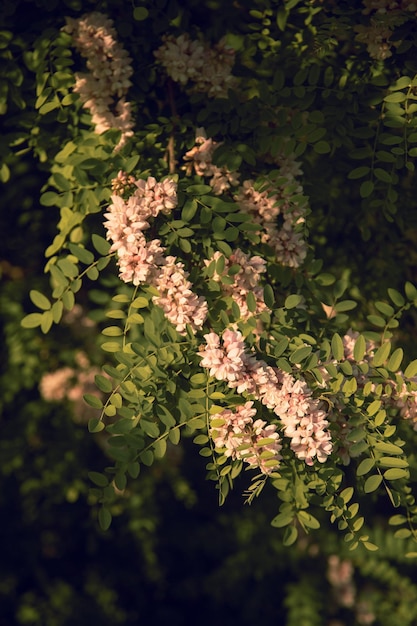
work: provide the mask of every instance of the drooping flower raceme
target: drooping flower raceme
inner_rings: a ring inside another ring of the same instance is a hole
[[[255,222],[260,224],[263,231],[261,236],[263,242],[268,244],[274,251],[278,261],[284,265],[295,268],[302,264],[307,254],[307,247],[302,233],[297,230],[304,221],[304,212],[297,199],[303,189],[288,174],[288,178],[283,177],[281,185],[275,184],[274,189],[270,187],[257,189],[253,180],[245,180],[234,198],[241,208],[252,216]],[[278,217],[282,220],[281,229],[278,224]]]
[[[112,241],[111,252],[117,251],[119,269],[119,277],[125,282],[132,282],[135,286],[146,282],[152,283],[164,261],[163,254],[165,250],[158,239],[147,241],[143,233],[149,226],[149,219],[157,216],[160,212],[167,213],[177,206],[177,185],[171,178],[158,183],[155,178],[150,177],[146,180],[135,181],[135,192],[126,200],[118,194],[111,195],[112,203],[104,216],[108,219],[104,223],[107,233],[107,239]]]
[[[191,283],[182,263],[176,261],[176,257],[171,256],[165,257],[165,250],[159,239],[147,240],[144,233],[150,226],[150,220],[160,214],[169,214],[177,205],[177,185],[170,177],[160,182],[151,176],[146,180],[133,180],[120,172],[112,187],[118,190],[117,194],[112,195],[112,202],[107,213],[104,214],[107,219],[104,224],[107,231],[107,239],[112,241],[110,252],[117,252],[120,279],[137,285],[146,283],[152,285],[159,291],[159,295],[153,297],[153,302],[162,308],[167,319],[173,323],[178,332],[184,334],[188,323],[195,331],[201,328],[207,316],[207,304],[204,298],[193,293]],[[127,199],[122,198],[124,193],[131,191],[133,185],[134,191]]]
[[[131,65],[132,60],[122,46],[117,42],[117,33],[113,26],[113,21],[100,12],[93,12],[78,19],[66,18],[67,24],[63,29],[72,36],[75,48],[86,61],[88,73],[77,73],[74,91],[79,94],[84,107],[90,111],[96,134],[100,134],[112,128],[122,131],[121,139],[114,150],[119,150],[125,143],[128,137],[133,135],[133,123],[130,103],[125,100],[128,90],[132,84],[130,78],[133,72]]]
[[[205,42],[201,40],[191,40],[188,34],[184,33],[177,38],[171,35],[163,36],[163,43],[154,53],[156,59],[164,68],[170,78],[184,87],[187,91],[205,93],[210,97],[216,97],[223,98],[227,97],[228,89],[235,85],[236,79],[231,75],[235,54],[233,49],[227,46],[223,40],[211,47]]]
[[[214,142],[211,138],[207,138],[203,128],[199,128],[196,133],[195,146],[184,154],[184,160],[187,164],[183,167],[187,175],[191,175],[194,170],[197,175],[204,177],[209,178],[209,183],[216,195],[220,195],[232,187],[238,185],[239,173],[230,171],[227,167],[218,167],[212,163],[212,158],[216,148],[222,143]]]
[[[153,284],[158,290],[161,295],[153,297],[153,302],[162,308],[168,320],[173,323],[179,333],[185,334],[187,324],[195,330],[201,329],[207,316],[208,310],[207,301],[201,296],[197,296],[192,290],[192,285],[188,278],[188,274],[184,269],[184,265],[176,261],[176,257],[169,256],[165,260],[158,274],[153,281]]]
[[[332,451],[332,443],[325,412],[321,409],[319,401],[314,397],[306,382],[278,369],[267,365],[264,361],[256,359],[253,354],[248,354],[241,332],[227,329],[223,332],[222,339],[215,333],[205,335],[206,345],[201,347],[198,353],[201,358],[200,365],[208,369],[211,376],[224,381],[239,393],[252,396],[274,412],[282,424],[285,436],[290,438],[290,447],[298,458],[304,460],[307,465],[312,465],[315,457],[320,462],[325,462]]]
[[[261,278],[261,274],[265,272],[266,267],[266,263],[261,257],[257,256],[250,257],[239,249],[236,249],[227,260],[220,252],[215,252],[212,258],[204,261],[207,268],[212,262],[216,262],[216,269],[212,277],[213,280],[221,283],[223,293],[229,296],[239,306],[241,318],[245,320],[254,315],[258,315],[263,311],[268,309],[264,301],[264,289],[259,283]],[[231,267],[235,268],[232,278],[233,282],[229,284],[222,282],[222,278],[228,275]],[[248,306],[247,299],[249,294],[253,294],[254,304],[254,309],[250,310]],[[224,259],[224,267],[220,273],[217,269],[219,266],[218,261]]]
[[[266,475],[278,467],[281,457],[279,453],[282,448],[275,424],[268,424],[262,420],[252,420],[256,415],[256,411],[251,400],[242,405],[238,405],[235,411],[227,409],[211,417],[211,425],[209,433],[213,440],[215,447],[220,451],[224,451],[225,456],[230,457],[234,460],[242,460],[252,467],[257,467]]]

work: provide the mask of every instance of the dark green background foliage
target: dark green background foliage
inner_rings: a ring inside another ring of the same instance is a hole
[[[268,152],[290,135],[305,172],[311,208],[308,224],[316,258],[323,259],[323,272],[333,272],[347,297],[360,301],[353,320],[358,329],[376,311],[370,301],[385,299],[388,286],[402,292],[405,281],[416,282],[417,200],[413,158],[417,155],[416,90],[408,92],[401,78],[417,76],[417,18],[402,21],[396,32],[403,44],[385,61],[375,61],[354,37],[353,26],[366,22],[360,2],[315,2],[266,0],[230,2],[207,0],[104,1],[4,0],[0,6],[0,175],[2,180],[0,226],[2,236],[0,305],[2,358],[0,382],[0,499],[1,505],[0,626],[87,626],[94,622],[103,626],[249,624],[297,626],[353,626],[370,623],[380,626],[412,626],[417,623],[416,566],[402,555],[414,548],[410,540],[398,540],[388,522],[390,502],[369,496],[361,505],[379,552],[368,552],[360,546],[353,554],[327,517],[319,514],[321,527],[289,547],[282,546],[282,534],[269,523],[277,511],[273,489],[269,487],[249,506],[243,506],[241,494],[249,484],[244,473],[221,508],[213,483],[205,480],[205,463],[190,439],[168,448],[165,458],[131,480],[112,509],[113,523],[107,531],[100,530],[88,472],[102,472],[109,462],[105,439],[88,432],[85,420],[70,401],[47,403],[38,392],[43,373],[74,364],[74,354],[81,349],[93,365],[101,366],[103,357],[96,337],[76,322],[54,326],[48,335],[20,325],[22,317],[34,309],[28,295],[32,288],[48,294],[44,252],[57,235],[58,207],[69,201],[61,179],[55,189],[47,185],[53,158],[72,137],[85,151],[85,159],[99,156],[110,164],[91,163],[89,199],[95,208],[86,220],[89,230],[100,229],[101,198],[96,182],[104,171],[118,170],[118,161],[98,144],[88,153],[81,140],[91,121],[72,96],[73,73],[81,64],[61,29],[67,16],[76,17],[95,9],[111,16],[121,40],[133,59],[134,77],[129,97],[133,102],[136,125],[130,156],[141,155],[141,170],[166,174],[163,152],[172,127],[191,144],[195,126],[204,125],[209,136],[227,139],[228,150],[219,153],[224,165],[242,166],[248,177],[256,170],[252,155]],[[197,93],[190,99],[179,88],[174,91],[179,118],[174,119],[163,79],[155,67],[153,53],[164,33],[199,32],[214,43],[227,33],[239,53],[235,72],[242,80],[247,98],[212,101]],[[93,278],[76,297],[98,325],[115,283],[104,275],[92,291]],[[332,554],[351,563],[354,604],[343,605],[327,575]],[[416,358],[416,314],[411,308],[404,317],[396,340],[409,360]],[[299,111],[285,128],[274,124],[277,106]],[[80,173],[73,200],[82,204],[88,186]],[[198,121],[191,117],[196,103],[200,111]],[[416,483],[416,459],[411,477]],[[366,610],[374,616],[366,622]]]

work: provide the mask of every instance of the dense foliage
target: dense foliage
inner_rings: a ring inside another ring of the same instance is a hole
[[[415,623],[417,587],[413,582],[416,535],[417,354],[414,348],[417,298],[414,243],[416,239],[415,158],[417,154],[417,7],[410,1],[319,2],[259,0],[231,3],[158,0],[136,4],[117,2],[4,2],[0,37],[2,141],[0,175],[4,185],[2,222],[7,249],[3,262],[2,313],[8,364],[1,379],[3,411],[2,496],[25,539],[19,560],[7,550],[6,567],[13,566],[0,590],[7,598],[7,619],[22,624],[81,624],[98,615],[103,623],[136,624],[144,609],[151,623],[176,622],[203,602],[210,606],[199,621],[221,620],[312,625]],[[80,549],[87,570],[75,584],[70,553]],[[39,532],[43,566],[37,566],[30,535]],[[132,590],[130,558],[145,585]],[[60,559],[68,565],[58,576],[53,567]]]

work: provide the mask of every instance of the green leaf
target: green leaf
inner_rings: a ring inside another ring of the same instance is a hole
[[[339,361],[343,359],[344,355],[344,349],[343,342],[339,334],[335,333],[332,338],[331,343],[332,352],[335,359]]]
[[[374,189],[374,184],[371,180],[367,180],[362,183],[359,190],[361,198],[365,199],[371,195]]]
[[[372,361],[372,365],[375,367],[381,366],[388,359],[391,349],[391,342],[387,341],[377,350],[374,356]]]
[[[29,314],[23,318],[21,322],[21,326],[28,329],[30,328],[34,328],[40,326],[42,322],[42,314],[40,313],[31,313],[33,314]]]
[[[404,353],[402,348],[396,348],[389,359],[387,366],[387,369],[392,372],[397,372],[399,369],[402,362]]]
[[[42,194],[39,201],[44,206],[58,206],[59,200],[59,195],[55,192],[49,191]]]
[[[275,305],[275,296],[273,288],[268,284],[266,284],[264,288],[264,292],[263,294],[264,298],[264,302],[267,307],[271,309],[273,309]]]
[[[413,378],[417,373],[417,359],[416,359],[412,361],[411,361],[406,368],[404,374],[405,378]]]
[[[105,393],[110,393],[112,390],[112,385],[111,381],[107,378],[99,374],[95,376],[95,383],[98,388]]]
[[[381,168],[375,168],[374,170],[374,174],[377,179],[383,182],[390,184],[393,182],[392,175],[390,174],[385,170]]]
[[[408,280],[405,284],[405,292],[408,299],[413,302],[417,297],[417,290],[415,286],[409,281]]]
[[[275,518],[271,521],[271,525],[275,528],[282,528],[285,526],[287,526],[293,522],[294,518],[294,513],[291,509],[291,511],[287,511],[284,513],[280,513],[274,517]]]
[[[69,243],[68,247],[73,255],[77,257],[82,263],[88,265],[94,262],[94,255],[89,251],[77,244]]]
[[[287,526],[287,527],[285,531],[283,541],[283,545],[288,547],[289,546],[293,545],[297,539],[298,535],[298,531],[296,527],[294,526]]]
[[[376,491],[380,485],[383,479],[381,475],[377,474],[371,476],[367,478],[364,485],[364,489],[365,493],[370,493]]]
[[[90,406],[96,409],[102,409],[103,405],[102,401],[96,396],[92,394],[85,394],[83,397],[85,402]]]
[[[339,313],[351,310],[357,307],[357,302],[352,300],[345,300],[337,303],[334,307],[335,311]]]
[[[104,342],[101,346],[101,347],[104,351],[112,353],[121,350],[121,344],[117,342]]]
[[[310,346],[305,346],[297,349],[291,354],[289,358],[290,362],[295,363],[295,364],[300,363],[310,355],[312,351],[312,347]]]
[[[51,304],[49,300],[43,294],[36,290],[30,290],[29,294],[30,298],[35,305],[39,308],[43,310],[48,310],[51,308]]]
[[[303,298],[301,295],[295,294],[294,294],[287,296],[287,297],[285,301],[284,306],[286,309],[291,309],[296,307],[299,305]]]
[[[405,302],[405,300],[401,294],[402,293],[400,293],[394,289],[390,288],[388,288],[388,294],[393,303],[397,306],[400,307],[404,306]]]
[[[387,480],[396,480],[408,477],[409,473],[407,470],[398,468],[390,468],[392,469],[387,469],[384,473],[384,478]]]
[[[330,152],[331,150],[330,144],[327,142],[322,140],[314,144],[313,147],[314,151],[319,154],[326,154]]]
[[[407,460],[403,458],[393,457],[381,457],[378,461],[379,466],[387,468],[391,467],[398,468],[405,468],[409,465]]]
[[[367,458],[362,460],[360,464],[358,466],[356,472],[357,476],[362,476],[367,474],[375,465],[375,460],[372,458]]]
[[[354,359],[358,362],[360,362],[363,358],[365,353],[366,347],[366,341],[363,335],[359,335],[355,342],[354,351],[353,350]]]
[[[97,486],[102,488],[106,487],[109,483],[109,482],[106,476],[98,472],[92,471],[91,470],[88,474],[89,479]]]
[[[188,222],[193,218],[197,211],[198,205],[197,200],[196,202],[195,198],[191,198],[186,201],[182,210],[181,214],[181,218],[184,222]]]
[[[403,92],[395,92],[388,95],[384,98],[384,101],[388,103],[399,103],[404,102],[407,98],[406,94]]]
[[[99,510],[99,512],[98,517],[100,526],[103,531],[107,531],[110,526],[112,521],[112,516],[110,512],[107,508],[103,507]]]
[[[381,328],[384,328],[386,324],[386,320],[380,316],[371,314],[367,316],[368,321],[372,323],[374,325]]]
[[[363,177],[367,175],[370,171],[370,167],[368,166],[362,166],[352,170],[348,175],[348,179],[358,179]]]
[[[93,418],[89,420],[88,425],[88,429],[90,433],[97,433],[103,430],[104,430],[105,426],[103,422],[99,419],[97,418]]]
[[[92,236],[92,242],[94,247],[102,256],[106,256],[108,255],[110,250],[111,244],[102,237],[94,233]]]

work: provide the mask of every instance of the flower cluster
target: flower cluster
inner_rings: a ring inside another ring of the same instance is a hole
[[[383,60],[392,56],[392,48],[399,47],[402,41],[397,34],[391,39],[396,29],[404,24],[408,17],[407,12],[413,20],[417,15],[417,2],[414,0],[363,0],[364,8],[362,12],[365,15],[369,15],[370,19],[368,24],[363,24],[355,26],[356,36],[356,40],[367,45],[367,50],[372,59]]]
[[[231,188],[233,186],[237,186],[239,174],[231,171],[224,167],[218,167],[212,163],[213,154],[216,148],[221,144],[212,140],[207,138],[204,129],[200,128],[196,132],[195,146],[184,154],[184,159],[187,163],[184,167],[187,175],[191,175],[194,170],[197,175],[204,177],[209,178],[209,183],[216,195],[220,195]]]
[[[275,424],[268,424],[262,420],[258,419],[254,421],[253,417],[257,414],[252,401],[248,401],[244,404],[236,406],[236,412],[228,408],[211,417],[211,423],[210,434],[217,449],[224,451],[225,456],[248,463],[250,467],[257,467],[266,475],[278,467],[281,457],[279,453],[282,448]]]
[[[220,41],[212,48],[205,42],[201,40],[192,40],[185,32],[178,37],[167,35],[163,37],[163,43],[154,53],[157,60],[165,69],[170,78],[184,87],[187,91],[204,93],[211,97],[226,98],[228,94],[228,89],[234,86],[235,80],[231,73],[235,56],[234,50],[226,45],[224,41]]]
[[[125,97],[131,84],[130,78],[133,72],[129,55],[117,41],[117,34],[113,26],[113,21],[100,12],[93,12],[78,19],[66,18],[67,23],[64,29],[72,36],[75,48],[86,61],[88,73],[77,73],[74,91],[79,94],[84,107],[90,111],[96,134],[100,134],[112,128],[120,130],[122,134],[119,143],[114,150],[119,150],[133,133],[132,129],[133,125],[130,102],[126,102]]]
[[[222,333],[222,343],[219,336],[213,332],[205,335],[206,345],[201,347],[198,353],[201,358],[200,365],[208,369],[211,376],[224,381],[238,392],[252,396],[274,412],[281,422],[285,436],[290,438],[290,446],[297,457],[304,460],[307,465],[312,465],[315,456],[320,462],[325,462],[332,449],[332,444],[325,412],[321,409],[319,401],[313,397],[312,392],[303,380],[297,380],[289,374],[267,365],[263,360],[259,360],[252,354],[246,353],[246,348],[241,332],[227,329]]]
[[[393,45],[398,45],[398,42],[393,43],[390,39],[393,33],[389,25],[380,20],[371,19],[369,25],[357,25],[354,30],[358,33],[355,38],[358,42],[366,44],[370,57],[376,60],[384,60],[392,56],[391,49]]]
[[[274,189],[270,187],[258,189],[253,180],[246,180],[236,194],[235,199],[241,208],[253,216],[255,222],[259,223],[263,230],[262,240],[274,250],[278,261],[284,265],[295,268],[302,264],[307,254],[307,246],[302,234],[298,229],[304,221],[304,212],[298,202],[297,198],[303,190],[292,178],[290,174],[282,179],[282,184],[278,185]],[[278,222],[279,215],[282,221],[282,225],[279,229]]]
[[[96,392],[95,380],[95,376],[101,373],[100,368],[92,366],[86,355],[82,352],[75,353],[75,367],[66,366],[51,372],[45,373],[42,377],[39,384],[39,391],[44,400],[48,402],[62,402],[67,400],[74,404],[74,419],[81,421],[90,419],[92,411],[84,401],[84,394],[89,393]]]
[[[177,185],[172,179],[168,178],[158,183],[152,176],[145,180],[134,180],[134,192],[126,199],[116,193],[111,196],[112,202],[105,216],[107,220],[104,224],[107,231],[107,239],[112,241],[110,252],[117,252],[120,279],[137,285],[145,283],[153,285],[160,293],[152,299],[156,304],[162,307],[166,316],[175,326],[179,333],[184,333],[188,323],[195,329],[200,329],[207,315],[207,305],[204,299],[195,295],[191,290],[192,286],[182,264],[176,261],[176,257],[164,257],[165,250],[159,239],[146,240],[144,233],[150,226],[149,219],[157,217],[160,213],[167,214],[177,206]],[[131,178],[120,172],[113,186],[120,187],[125,191],[133,185]],[[123,181],[127,181],[129,187],[123,186]]]
[[[207,303],[202,296],[197,296],[192,290],[192,285],[188,278],[188,273],[184,270],[184,266],[181,262],[176,262],[176,257],[168,256],[165,260],[152,284],[158,289],[160,295],[153,297],[153,302],[162,308],[167,319],[174,324],[178,332],[185,333],[187,324],[195,329],[201,329],[207,316],[208,310]]]
[[[265,272],[266,263],[261,257],[257,256],[250,257],[239,249],[236,249],[227,260],[220,252],[214,253],[212,259],[203,261],[208,268],[214,262],[216,266],[212,279],[220,283],[222,287],[223,294],[230,297],[239,306],[241,318],[245,320],[254,315],[258,315],[263,311],[268,309],[264,301],[264,291],[263,287],[259,285],[261,274]],[[247,298],[251,292],[255,301],[255,306],[253,311],[249,310]],[[233,268],[230,284],[221,279],[228,275],[231,268]],[[223,268],[221,272],[219,269],[219,260]]]

